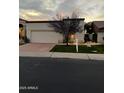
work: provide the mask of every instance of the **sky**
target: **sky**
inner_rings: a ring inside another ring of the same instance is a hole
[[[74,11],[78,11],[80,18],[85,18],[85,20],[86,22],[104,20],[104,0],[19,0],[19,17],[24,19],[27,20],[32,21],[37,20],[35,21],[40,20],[40,21],[49,20],[53,20],[53,17],[55,17],[57,13],[62,15],[65,16],[71,16],[72,12]]]

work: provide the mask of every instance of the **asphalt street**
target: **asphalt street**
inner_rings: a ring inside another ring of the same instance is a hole
[[[19,62],[19,84],[20,88],[19,93],[104,93],[104,61],[92,60],[73,59],[71,59],[65,58],[67,59],[61,58],[52,58],[34,57],[20,57]]]

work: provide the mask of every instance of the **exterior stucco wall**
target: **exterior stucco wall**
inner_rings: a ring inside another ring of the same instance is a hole
[[[77,31],[76,36],[79,41],[80,42],[84,42],[84,33],[85,35],[84,26],[85,24],[83,20],[80,22],[81,29],[82,27],[82,32],[78,32]]]
[[[98,43],[100,43],[104,44],[104,33],[103,32],[99,32],[97,33],[98,35],[97,39]]]
[[[81,21],[80,24],[81,27],[84,32],[84,25],[85,25],[84,21]]]
[[[77,32],[76,34],[76,38],[80,41],[78,42],[84,42],[84,36],[85,32],[80,32],[82,33]]]

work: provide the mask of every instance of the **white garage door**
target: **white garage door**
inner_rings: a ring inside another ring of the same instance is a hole
[[[57,33],[53,31],[39,31],[33,30],[35,31],[31,31],[31,42],[38,43],[59,43],[57,42],[62,41],[62,35],[59,33]]]

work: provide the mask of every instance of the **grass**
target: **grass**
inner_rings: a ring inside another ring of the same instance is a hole
[[[100,54],[104,54],[104,45],[94,45],[90,47],[88,47],[85,45],[79,45],[78,48],[78,50],[79,48],[78,53],[93,53]],[[75,45],[68,45],[70,46],[62,45],[57,45],[51,49],[50,52],[65,52],[72,53],[76,53],[76,49]]]

